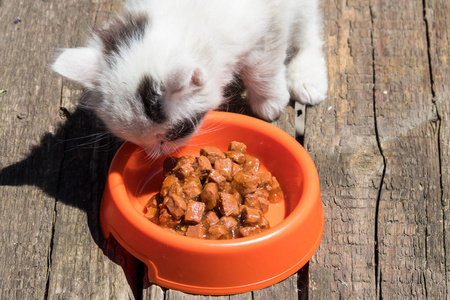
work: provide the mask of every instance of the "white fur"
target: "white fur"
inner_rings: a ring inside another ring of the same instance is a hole
[[[142,40],[137,40],[120,49],[120,55],[115,55],[113,64],[107,62],[102,53],[102,44],[98,36],[93,37],[86,48],[65,49],[54,64],[53,69],[65,77],[81,84],[99,96],[86,105],[92,108],[114,134],[124,139],[132,141],[159,155],[171,151],[186,141],[188,137],[165,144],[164,136],[169,127],[179,122],[194,117],[197,112],[214,110],[225,101],[222,95],[223,89],[233,78],[233,74],[240,73],[247,88],[250,104],[255,113],[268,121],[278,117],[288,103],[290,96],[301,103],[316,104],[324,100],[327,94],[327,79],[325,58],[322,51],[321,22],[317,1],[313,0],[164,0],[130,0],[125,3],[125,11],[144,13],[149,16],[149,25]],[[159,84],[164,111],[169,117],[164,124],[154,124],[143,114],[142,103],[134,97],[143,74],[149,74],[153,80]],[[192,84],[194,74],[201,83],[201,87]]]
[[[93,89],[94,87],[93,83],[98,72],[99,52],[92,48],[84,47],[80,48],[64,49],[58,58],[52,66],[53,70],[73,81],[83,85],[87,88]]]

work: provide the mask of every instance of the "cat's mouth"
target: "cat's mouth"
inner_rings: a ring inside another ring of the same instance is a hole
[[[149,158],[154,159],[156,159],[165,155],[167,155],[173,152],[179,147],[176,143],[161,140],[149,145],[140,145],[144,150]]]
[[[168,155],[176,151],[180,147],[184,145],[189,141],[190,137],[181,138],[173,141],[167,140],[165,137],[159,136],[158,137],[155,142],[154,142],[149,145],[140,145],[145,151],[148,157],[152,159],[156,159],[165,155]]]
[[[148,146],[143,147],[149,157],[155,158],[170,154],[174,152],[178,148],[186,144],[197,132],[207,112],[202,112],[196,114],[193,118],[187,119],[177,122],[173,125],[168,128],[164,134],[157,134],[156,137],[155,142]]]
[[[150,137],[140,137],[134,142],[144,149],[149,158],[156,159],[162,156],[170,154],[174,152],[180,147],[184,146],[198,131],[203,119],[207,112],[198,113],[193,117],[175,122],[157,133],[153,133]]]

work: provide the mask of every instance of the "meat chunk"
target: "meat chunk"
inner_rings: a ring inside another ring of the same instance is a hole
[[[241,171],[237,173],[236,173],[234,177],[233,178],[233,182],[237,191],[243,195],[249,194],[250,193],[255,192],[258,187],[260,181],[259,176],[252,173]]]
[[[226,181],[222,182],[219,186],[218,184],[219,188],[219,192],[230,193],[232,193],[233,189],[231,188],[231,184],[232,183]]]
[[[217,147],[211,146],[205,146],[200,149],[200,155],[206,156],[210,161],[212,165],[213,164],[214,164],[217,158],[218,159],[225,158],[225,154],[219,149]]]
[[[232,178],[233,163],[231,159],[229,158],[226,158],[222,159],[216,159],[215,163],[214,168],[220,175],[224,176],[227,181],[230,181]]]
[[[201,192],[200,197],[201,201],[205,203],[207,208],[205,209],[210,210],[216,207],[218,202],[219,198],[218,186],[217,183],[211,182],[205,184],[202,191]]]
[[[248,154],[246,154],[246,157],[244,165],[244,169],[255,174],[257,174],[259,170],[260,166],[260,164],[259,159],[258,159],[255,157]]]
[[[206,229],[203,224],[199,223],[200,224],[192,225],[191,225],[188,227],[185,235],[189,237],[198,238],[200,238],[201,239],[206,237]]]
[[[233,163],[232,168],[232,174],[233,178],[235,174],[236,175],[239,171],[243,170],[242,169],[241,165],[237,164],[238,163]]]
[[[227,229],[222,225],[218,224],[210,227],[207,232],[210,239],[218,240],[221,239],[228,239],[229,237],[229,235]]]
[[[240,228],[239,233],[240,231],[241,236],[246,237],[254,235],[261,232],[261,229],[257,226],[246,226],[248,227],[244,227]]]
[[[260,230],[265,230],[270,228],[270,224],[268,220],[263,216],[262,216],[260,221],[259,226],[262,229]]]
[[[164,208],[160,210],[159,221],[160,226],[167,228],[173,229],[174,228],[181,222],[181,219],[175,219],[173,216],[167,209]]]
[[[238,203],[238,204],[242,204],[244,200],[244,199],[240,193],[233,188],[232,188],[230,192],[229,193],[233,195],[237,199]]]
[[[200,155],[197,159],[198,169],[200,178],[205,179],[203,178],[207,178],[209,174],[213,169],[213,168],[210,161],[209,160],[206,156]]]
[[[159,224],[159,208],[155,206],[149,206],[151,207],[147,207],[144,216],[149,220],[156,224]]]
[[[224,184],[222,183],[226,182],[226,178],[217,171],[216,170],[212,170],[209,175],[208,178],[209,180],[218,184]]]
[[[284,198],[284,195],[281,188],[279,183],[275,176],[274,176],[269,172],[264,172],[266,173],[261,173],[259,174],[260,180],[259,188],[268,192],[269,195],[268,200],[272,203],[278,202]]]
[[[163,171],[165,176],[172,174],[172,170],[176,165],[178,161],[178,159],[174,157],[168,157],[164,160],[163,165]]]
[[[220,220],[220,224],[224,226],[227,230],[229,235],[229,238],[237,238],[239,235],[239,223],[236,218],[223,216]]]
[[[229,144],[228,149],[229,151],[233,151],[240,152],[245,154],[247,149],[247,146],[243,143],[235,141],[233,141]]]
[[[284,198],[284,195],[280,185],[275,176],[273,176],[272,179],[272,183],[271,187],[267,189],[269,194],[269,201],[272,203],[278,202]]]
[[[182,186],[182,189],[186,200],[194,199],[200,195],[202,191],[202,185],[200,179],[197,177],[188,177],[184,182]]]
[[[229,158],[234,162],[238,164],[244,164],[246,158],[245,153],[240,152],[236,151],[228,151],[225,153],[227,158]]]
[[[220,207],[221,213],[225,216],[227,216],[238,217],[240,213],[238,200],[237,200],[235,196],[227,193],[219,193]]]
[[[238,221],[235,218],[231,217],[229,217],[223,216],[219,221],[221,225],[222,225],[228,230],[232,230],[237,228],[239,224],[238,225]]]
[[[261,219],[260,210],[259,210],[255,208],[244,205],[242,205],[241,208],[241,218],[244,225],[249,226],[255,226],[259,224]]]
[[[253,193],[245,195],[245,205],[256,208],[261,210],[264,214],[268,212],[269,204],[269,193],[265,190],[259,189]]]
[[[269,172],[262,172],[264,173],[259,173],[260,181],[259,187],[266,189],[268,187],[272,185],[272,174]]]
[[[182,218],[186,210],[186,203],[184,199],[180,196],[174,193],[172,193],[165,197],[163,202],[165,206],[167,208],[174,218],[178,220]]]
[[[149,200],[146,205],[146,207],[156,207],[162,202],[162,198],[160,193],[156,193],[158,194],[154,194]]]
[[[174,184],[179,182],[178,178],[172,175],[168,176],[167,176],[163,182],[160,192],[163,197],[165,197],[167,194],[169,190],[172,186]]]
[[[193,175],[193,174],[196,169],[196,161],[195,157],[193,160],[190,156],[182,156],[178,161],[176,165],[173,169],[173,174],[180,179],[184,179],[188,177]]]
[[[190,201],[187,205],[187,207],[185,215],[185,222],[189,223],[190,224],[196,224],[201,222],[205,208],[205,203],[201,202],[194,201]]]
[[[217,215],[214,211],[209,211],[206,215],[204,221],[205,224],[209,227],[210,227],[218,223],[219,221],[219,219]]]

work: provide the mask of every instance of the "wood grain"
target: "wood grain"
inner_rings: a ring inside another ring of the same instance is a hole
[[[1,95],[2,104],[1,134],[4,138],[1,143],[1,195],[6,201],[1,201],[2,229],[0,284],[1,298],[14,299],[42,298],[51,299],[68,298],[72,299],[107,298],[160,299],[166,297],[178,298],[182,293],[164,290],[145,281],[144,266],[134,258],[112,239],[104,240],[100,233],[98,218],[99,206],[109,164],[118,144],[116,140],[103,136],[103,128],[92,115],[77,108],[77,103],[83,95],[79,87],[67,82],[51,72],[48,67],[54,58],[56,48],[82,46],[91,26],[103,24],[111,14],[120,9],[120,1],[99,0],[95,1],[5,1],[0,3],[0,24],[2,41],[5,46],[1,47],[1,88],[8,91]],[[277,123],[293,135],[293,110],[291,106]],[[232,299],[248,299],[251,294],[232,295]],[[290,281],[296,284],[295,274]],[[13,23],[19,16],[21,22]],[[278,289],[285,289],[282,283]],[[277,290],[277,284],[272,289]]]
[[[450,170],[448,166],[450,165],[450,117],[450,68],[449,64],[450,48],[450,23],[448,14],[450,7],[447,0],[438,1],[425,1],[425,21],[426,23],[430,70],[430,75],[432,83],[432,92],[434,99],[437,122],[438,146],[439,144],[440,178],[441,200],[443,219],[443,233],[444,261],[439,262],[443,264],[444,272],[443,285],[445,289],[445,294],[448,298],[450,294],[450,263],[449,259],[450,255]]]
[[[327,25],[330,80],[330,93],[326,109],[336,111],[327,114],[325,106],[307,109],[307,128],[305,141],[316,162],[321,178],[323,197],[328,224],[322,245],[310,264],[310,298],[381,298],[388,299],[421,298],[446,299],[448,295],[448,245],[446,236],[448,232],[448,183],[448,168],[442,167],[448,159],[448,37],[448,25],[445,18],[446,3],[438,1],[367,1],[333,1],[325,5]],[[349,157],[359,157],[364,152],[364,158],[359,166]],[[346,184],[353,173],[358,173],[351,185]],[[350,204],[356,202],[365,204],[357,210]],[[363,192],[359,186],[365,182],[371,182]],[[360,90],[359,95],[348,92],[355,89]],[[366,140],[363,133],[370,133]],[[365,168],[371,172],[361,173]]]
[[[374,35],[375,94],[377,130],[383,155],[386,165],[386,170],[380,195],[378,218],[378,261],[379,291],[380,297],[404,298],[409,297],[440,299],[446,299],[445,279],[445,255],[443,223],[443,209],[441,200],[439,146],[438,139],[438,121],[434,109],[429,62],[427,52],[427,31],[425,26],[422,1],[401,1],[397,2],[377,1],[372,6],[373,13]]]
[[[0,145],[0,231],[0,299],[41,299],[45,297],[47,280],[50,272],[49,263],[49,252],[52,236],[52,227],[54,220],[55,195],[62,155],[59,146],[52,147],[49,137],[54,134],[61,122],[59,115],[59,91],[57,81],[45,66],[55,42],[44,28],[52,28],[54,20],[51,8],[53,4],[30,1],[26,3],[13,1],[2,1],[0,8],[0,87],[8,92],[0,94],[0,134],[1,138]],[[15,24],[14,20],[19,17],[22,21]],[[42,147],[36,147],[40,140]]]
[[[324,6],[326,24],[325,31],[328,42],[328,56],[330,88],[327,101],[316,107],[307,108],[306,114],[305,145],[316,164],[320,175],[322,198],[326,217],[324,237],[318,251],[310,262],[309,269],[309,299],[372,299],[377,298],[375,246],[377,199],[384,166],[377,142],[374,118],[372,52],[371,39],[371,16],[369,1],[325,1]]]
[[[57,201],[55,209],[56,218],[54,227],[51,262],[52,271],[49,278],[48,299],[70,298],[83,299],[116,299],[135,298],[139,295],[139,279],[136,272],[138,261],[112,239],[105,241],[101,235],[98,219],[101,198],[108,168],[113,152],[118,148],[109,145],[114,140],[103,139],[99,140],[95,137],[103,131],[97,120],[90,114],[79,110],[76,105],[82,94],[79,88],[64,80],[59,79],[61,85],[60,104],[66,123],[60,128],[62,132],[63,158],[58,186]],[[64,9],[76,13],[59,20],[75,26],[64,26],[59,33],[62,38],[58,47],[74,47],[81,46],[88,30],[97,23],[101,24],[106,21],[114,4],[110,1],[99,1],[92,3],[73,1],[69,4],[66,0]]]
[[[193,295],[160,287],[148,281],[145,265],[126,251],[112,238],[106,240],[102,237],[98,220],[99,207],[109,164],[120,142],[105,133],[103,126],[91,113],[82,110],[76,105],[83,94],[80,88],[64,80],[49,70],[56,48],[82,46],[91,27],[102,24],[122,6],[120,0],[39,0],[0,0],[0,90],[6,90],[0,97],[0,299],[223,299],[238,300],[261,299],[445,299],[450,297],[450,135],[449,2],[445,0],[401,1],[373,0],[323,0],[324,33],[327,44],[330,89],[328,100],[319,106],[306,108],[304,144],[315,162],[319,173],[326,220],[323,240],[317,252],[304,268],[280,283],[249,293],[220,296]],[[242,102],[243,87],[238,84],[230,88],[231,102],[223,106],[223,110],[251,114],[248,105]],[[297,118],[293,102],[275,124],[294,137]]]

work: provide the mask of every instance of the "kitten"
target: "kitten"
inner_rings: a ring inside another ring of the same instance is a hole
[[[224,102],[223,88],[233,80],[234,74],[240,74],[246,87],[251,109],[261,118],[270,121],[279,117],[291,97],[299,102],[314,105],[325,99],[328,87],[326,63],[322,50],[321,19],[317,1],[313,0],[188,0],[128,0],[124,6],[124,12],[114,18],[104,27],[93,31],[92,37],[85,47],[63,49],[52,66],[53,70],[72,81],[79,83],[93,95],[84,104],[94,111],[112,133],[121,138],[141,145],[152,157],[167,154],[184,144],[197,130],[206,113],[217,108]]]

